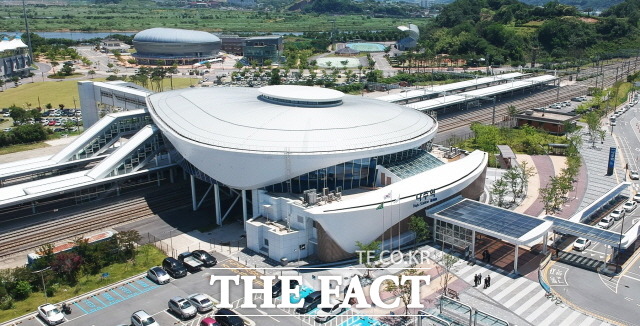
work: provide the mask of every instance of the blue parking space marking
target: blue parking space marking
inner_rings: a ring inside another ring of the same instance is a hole
[[[75,304],[74,302],[74,305],[84,312],[86,314],[88,314],[88,312],[81,306],[76,302]]]
[[[144,280],[138,280],[134,282],[139,286],[137,287],[132,283],[125,284],[123,285],[92,297],[74,303],[78,308],[86,314],[91,314],[104,308],[124,301],[150,291],[158,287],[157,285],[147,282]]]

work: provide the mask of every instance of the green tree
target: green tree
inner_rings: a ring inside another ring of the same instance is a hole
[[[51,270],[63,276],[70,285],[74,285],[77,281],[77,277],[84,259],[75,252],[61,252],[56,255],[54,259],[51,263]]]
[[[244,64],[242,62],[238,61],[234,64],[234,68],[238,69],[242,69],[244,66]]]
[[[88,73],[89,77],[90,75],[92,80],[93,79],[96,73],[96,71],[94,70],[89,70]]]
[[[23,109],[16,106],[9,107],[10,111],[10,117],[15,121],[21,122],[27,119],[28,117],[27,111]]]
[[[366,278],[370,278],[370,272],[375,263],[380,257],[380,246],[382,242],[377,240],[370,243],[366,244],[356,240],[356,246],[359,252],[358,256],[358,260],[360,264],[364,264],[367,271],[365,275]]]
[[[506,194],[507,194],[509,185],[508,184],[502,177],[494,182],[491,191],[491,195],[494,197],[493,200],[496,205],[500,207],[503,207]]]
[[[528,187],[529,179],[532,177],[536,175],[536,171],[534,167],[529,167],[527,161],[521,161],[518,167],[519,171],[520,169],[519,175],[520,179],[519,183],[519,187],[517,193],[520,195],[524,194],[524,189]]]
[[[521,179],[520,174],[521,170],[519,168],[514,167],[507,169],[507,170],[503,175],[502,177],[511,189],[513,196],[512,202],[515,203],[518,196],[518,190],[520,186],[520,181]]]
[[[416,238],[414,243],[414,247],[420,242],[424,241],[429,238],[430,233],[429,226],[423,218],[418,216],[412,215],[409,220],[409,229],[416,234]]]
[[[269,85],[280,85],[281,83],[281,78],[279,69],[275,68],[276,69],[272,69],[270,78]]]
[[[384,285],[384,291],[391,293],[395,297],[399,297],[404,305],[405,311],[405,315],[409,314],[408,304],[410,304],[413,292],[411,282],[406,282],[398,284],[395,283],[390,280],[388,280],[383,283]],[[424,274],[423,272],[415,269],[407,269],[401,273],[401,275],[408,276],[419,276]]]

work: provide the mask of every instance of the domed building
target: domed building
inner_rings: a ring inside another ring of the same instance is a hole
[[[219,38],[209,32],[168,28],[152,28],[140,32],[136,34],[133,40],[133,45],[136,50],[133,56],[139,64],[156,64],[159,60],[164,65],[172,65],[176,63],[180,65],[188,65],[211,59],[218,57],[221,46],[221,42]]]
[[[385,248],[413,241],[414,234],[408,229],[407,217],[442,200],[461,194],[469,198],[478,198],[483,191],[487,154],[478,151],[461,160],[446,164],[430,154],[432,139],[437,134],[438,123],[433,117],[409,108],[375,99],[343,94],[335,90],[303,86],[280,85],[257,88],[203,88],[178,90],[154,94],[147,97],[148,112],[155,124],[181,157],[179,164],[186,173],[211,185],[216,198],[223,187],[237,193],[243,207],[248,248],[277,260],[284,257],[290,260],[315,254],[322,261],[334,261],[351,257],[356,249],[355,240],[367,243],[380,238]],[[220,206],[216,204],[216,220],[220,225],[224,218]]]

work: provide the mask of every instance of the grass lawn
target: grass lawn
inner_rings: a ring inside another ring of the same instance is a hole
[[[39,102],[43,108],[48,102],[52,104],[54,108],[58,108],[58,104],[63,104],[67,107],[73,108],[73,99],[76,98],[76,104],[79,108],[79,100],[77,84],[78,80],[62,80],[64,81],[46,82],[39,82],[24,84],[16,88],[9,88],[0,94],[0,108],[5,108],[14,104],[20,107],[26,108],[26,103],[30,103],[31,108],[37,107]],[[92,81],[104,81],[104,79],[97,78]]]
[[[134,263],[127,263],[115,264],[105,268],[98,275],[82,276],[75,287],[60,286],[56,291],[54,296],[47,299],[48,303],[57,303],[93,290],[100,288],[146,271],[149,267],[159,265],[166,256],[163,252],[151,245],[147,245],[138,248],[138,252]],[[13,308],[9,310],[0,310],[0,323],[23,315],[35,311],[39,305],[43,304],[45,300],[42,292],[34,292],[26,300],[20,301],[16,301]],[[109,277],[106,281],[100,278],[101,273],[109,273]],[[57,285],[49,284],[48,287]]]
[[[4,147],[0,147],[0,155],[8,154],[18,152],[36,149],[40,148],[49,147],[49,145],[44,142],[36,142],[38,143],[24,144],[20,144],[12,145]]]
[[[16,88],[11,88],[0,93],[0,108],[5,108],[14,104],[20,107],[26,108],[29,102],[32,108],[37,107],[39,102],[44,107],[47,103],[51,103],[55,109],[59,104],[63,104],[68,108],[73,108],[74,104],[73,99],[76,98],[76,106],[80,107],[77,83],[80,80],[64,80],[52,82],[37,82],[22,85]],[[173,83],[174,89],[184,88],[188,87],[192,84],[197,85],[198,79],[191,78],[173,77]],[[163,81],[164,91],[171,90],[171,80],[168,78]],[[87,80],[97,82],[106,80],[104,78],[87,79]]]

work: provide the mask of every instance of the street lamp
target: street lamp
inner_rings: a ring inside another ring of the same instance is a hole
[[[39,273],[41,277],[45,299],[45,303],[46,303],[48,298],[47,299],[46,285],[44,279],[44,275],[43,277],[44,272],[52,268],[50,266],[43,269],[37,271],[31,272],[34,273]]]

